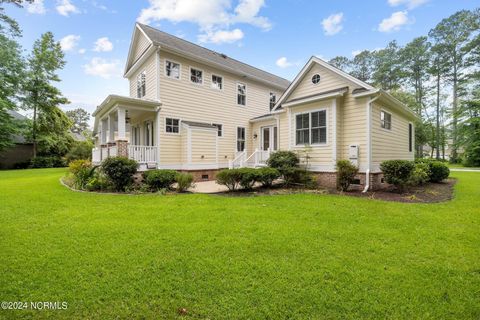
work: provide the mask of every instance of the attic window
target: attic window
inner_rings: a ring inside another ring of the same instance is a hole
[[[142,71],[137,77],[137,98],[141,98],[145,96],[146,94],[146,75],[145,71]]]
[[[319,83],[321,78],[319,74],[314,74],[316,75],[313,75],[312,79],[312,83],[314,84],[318,84]]]

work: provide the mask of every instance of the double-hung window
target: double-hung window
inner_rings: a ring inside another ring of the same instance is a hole
[[[222,137],[223,135],[223,128],[222,124],[212,124],[213,126],[217,128],[217,133],[218,137]]]
[[[270,92],[270,110],[272,110],[275,105],[276,101],[276,94],[272,92]]]
[[[215,89],[222,90],[223,88],[223,78],[221,76],[213,75],[212,73],[212,76],[211,87]]]
[[[321,110],[308,113],[297,114],[295,119],[296,129],[295,127],[296,141],[296,145],[315,144],[325,144],[327,141],[327,131],[326,114],[326,110]]]
[[[245,128],[243,127],[237,127],[237,151],[240,152],[244,151],[245,149]]]
[[[386,130],[391,130],[392,121],[392,117],[391,114],[384,111],[381,111],[380,116],[381,124],[381,128],[388,129]]]
[[[296,115],[296,144],[299,145],[304,144],[308,144],[310,143],[309,136],[310,132],[309,123],[309,114],[307,113],[303,113],[305,114],[300,114]]]
[[[326,143],[327,136],[326,119],[326,111],[325,110],[321,111],[311,112],[311,144],[317,144]]]
[[[237,104],[240,105],[245,106],[246,104],[246,85],[242,83],[237,83]]]
[[[176,79],[180,79],[180,64],[170,61],[166,60],[165,65],[165,70],[166,76],[172,78]]]
[[[191,68],[190,71],[190,78],[191,82],[198,84],[202,84],[203,82],[203,73],[202,71],[197,69]]]
[[[179,119],[167,118],[166,119],[166,132],[169,133],[179,133]]]
[[[142,71],[137,77],[137,97],[140,98],[144,97],[146,94],[146,75],[145,71]]]

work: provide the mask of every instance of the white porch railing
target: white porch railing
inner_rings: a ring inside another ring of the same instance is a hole
[[[152,163],[157,162],[157,148],[158,147],[154,146],[129,145],[128,148],[128,157],[140,163]]]
[[[238,153],[236,157],[232,160],[229,161],[229,169],[231,169],[243,167],[246,162],[246,152],[245,150],[243,151]]]

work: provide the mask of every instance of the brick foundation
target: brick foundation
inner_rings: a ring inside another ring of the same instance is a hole
[[[330,189],[336,189],[337,185],[337,172],[313,172],[319,186],[324,187]],[[378,190],[386,187],[386,184],[381,182],[383,175],[382,173],[370,173],[370,190]],[[359,184],[352,184],[351,188],[357,188],[364,189],[366,182],[366,173],[358,173],[355,178],[359,180]]]
[[[181,172],[189,173],[193,175],[194,179],[194,182],[208,181],[212,181],[216,179],[216,174],[220,171],[224,169],[210,169],[208,170],[178,170]],[[203,176],[207,176],[209,177],[205,179]]]

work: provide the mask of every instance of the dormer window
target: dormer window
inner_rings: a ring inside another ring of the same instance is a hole
[[[145,71],[142,71],[137,77],[137,98],[141,98],[145,96],[146,94],[146,75]]]
[[[191,82],[198,84],[202,84],[203,82],[203,73],[202,71],[197,69],[191,68],[190,71],[191,75],[190,76]]]
[[[272,92],[270,92],[270,109],[271,111],[274,107],[276,103],[276,94]]]

